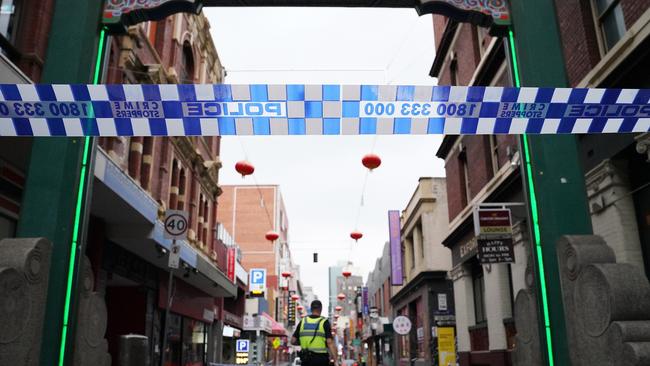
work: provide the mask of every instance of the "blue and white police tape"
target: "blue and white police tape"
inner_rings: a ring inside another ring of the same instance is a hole
[[[172,85],[47,85],[0,84],[0,136],[118,136],[271,135],[440,134],[557,134],[646,132],[650,130],[650,89],[516,88],[486,87],[347,85],[228,85],[222,84]]]

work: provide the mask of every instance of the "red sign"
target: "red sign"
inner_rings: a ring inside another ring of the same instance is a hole
[[[234,283],[236,282],[235,277],[236,252],[236,248],[228,248],[227,263],[227,277]]]
[[[476,216],[477,224],[477,235],[507,235],[512,234],[512,227],[510,211],[509,209],[479,209]]]

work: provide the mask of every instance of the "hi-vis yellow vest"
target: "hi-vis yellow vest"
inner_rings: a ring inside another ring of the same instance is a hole
[[[324,327],[325,318],[321,317],[315,318],[306,317],[302,319],[299,334],[299,342],[302,349],[311,351],[315,353],[327,353],[326,337]]]

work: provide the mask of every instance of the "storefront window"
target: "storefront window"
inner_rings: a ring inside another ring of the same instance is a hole
[[[410,357],[410,352],[409,337],[407,336],[399,336],[398,334],[399,354],[400,358],[405,359],[411,358]],[[408,316],[406,309],[406,307],[398,312],[398,315],[401,315]]]
[[[1,215],[0,216],[0,240],[5,238],[14,237],[15,235],[16,225],[16,221],[5,216]]]
[[[485,294],[484,275],[482,265],[477,262],[479,261],[475,260],[472,264],[472,269],[473,291],[474,296],[475,318],[476,319],[475,324],[481,324],[487,322],[486,316],[485,299]]]
[[[416,311],[415,326],[416,330],[417,344],[417,350],[418,358],[425,358],[424,333],[424,319],[423,317],[424,311],[422,299],[420,296],[416,301],[415,305]]]
[[[184,320],[183,335],[183,366],[199,366],[204,364],[207,344],[207,337],[205,324],[198,321],[185,318]]]
[[[165,366],[180,366],[181,356],[181,317],[175,314],[170,314],[169,322],[167,329],[167,342],[166,347],[164,351]]]
[[[165,352],[165,366],[202,366],[206,364],[207,346],[207,334],[206,325],[202,322],[174,314],[170,314],[170,323],[167,332],[168,337]]]

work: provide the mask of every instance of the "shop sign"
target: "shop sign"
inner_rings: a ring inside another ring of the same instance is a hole
[[[438,335],[438,343],[439,365],[456,365],[456,353],[455,344],[456,346],[454,327],[438,327],[437,331]]]
[[[504,263],[514,263],[515,261],[514,257],[513,242],[512,238],[494,238],[487,237],[478,239],[478,258],[481,264]]]
[[[236,253],[236,248],[232,247],[228,248],[227,255],[227,276],[234,284],[236,281],[235,275]]]
[[[362,289],[363,309],[363,311],[362,312],[364,316],[368,316],[369,314],[369,298],[368,287],[365,287],[365,285]]]
[[[475,237],[472,237],[468,242],[461,244],[459,248],[460,257],[461,263],[477,254],[477,241]]]
[[[249,353],[247,352],[236,352],[235,357],[235,364],[238,365],[247,365],[249,362]]]
[[[476,236],[485,235],[512,235],[512,230],[511,213],[510,209],[478,209],[474,211],[474,218],[475,232]]]
[[[420,327],[416,329],[416,333],[418,341],[420,341],[424,339],[424,328]]]
[[[296,309],[297,303],[290,297],[296,292],[294,291],[288,291],[288,304],[287,317],[288,325],[291,326],[295,325],[296,321]]]
[[[224,310],[223,312],[224,316],[224,322],[237,327],[243,327],[243,321],[242,317],[229,312]]]
[[[438,311],[443,312],[447,311],[448,310],[447,303],[447,294],[443,293],[439,293],[437,296],[438,302]]]
[[[199,14],[202,8],[202,0],[105,0],[103,15],[103,24],[111,33],[122,33],[126,31],[126,27],[142,22],[162,19],[172,14],[180,12],[185,12]]]
[[[401,248],[401,231],[400,210],[388,210],[389,230],[390,249],[391,261],[391,285],[396,286],[403,285],[402,253]]]
[[[405,316],[401,315],[401,316],[396,317],[393,322],[393,327],[396,333],[400,335],[404,335],[408,334],[411,330],[412,324],[409,318]]]

